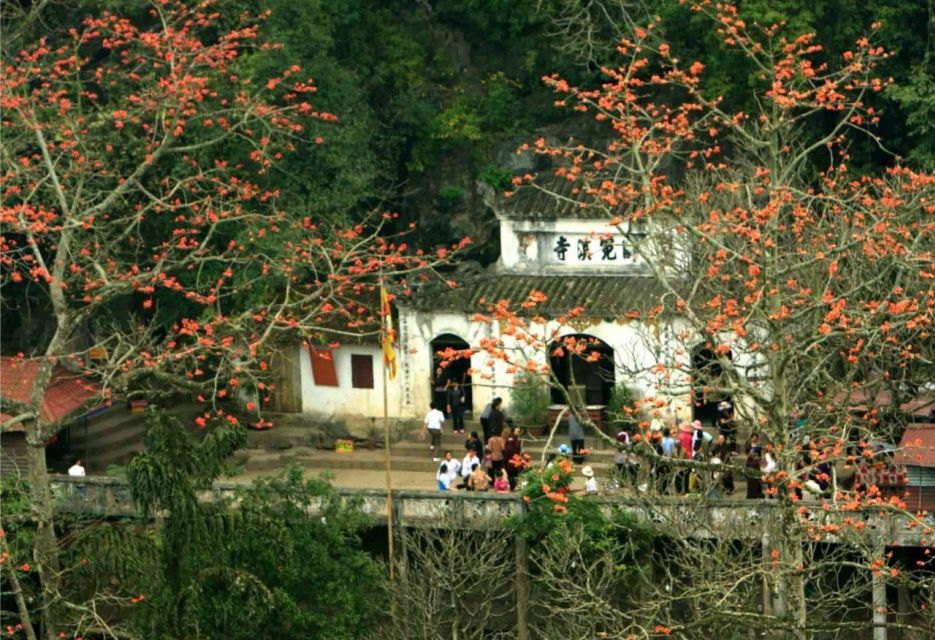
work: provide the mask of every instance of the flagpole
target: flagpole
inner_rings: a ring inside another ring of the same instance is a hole
[[[386,486],[388,563],[390,581],[394,580],[394,551],[393,530],[394,522],[391,465],[391,446],[388,413],[388,384],[387,365],[384,346],[387,340],[391,340],[392,336],[386,335],[387,331],[386,316],[389,311],[388,306],[388,297],[385,291],[382,272],[380,276],[381,298],[380,304],[381,310],[381,351],[384,351],[384,363],[382,368],[383,376],[383,410]]]

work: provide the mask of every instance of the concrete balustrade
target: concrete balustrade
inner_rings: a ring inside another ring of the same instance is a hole
[[[670,536],[719,537],[730,539],[762,539],[778,523],[780,505],[771,500],[733,500],[723,499],[704,501],[675,496],[654,496],[651,500],[624,496],[597,497],[607,515],[620,510],[642,521],[653,524]],[[522,515],[526,506],[518,494],[475,493],[471,492],[447,493],[435,491],[393,491],[393,520],[397,525],[408,526],[455,522],[468,527],[503,527],[509,517]],[[931,540],[935,523],[930,519],[923,525],[912,526],[906,515],[882,508],[866,508],[858,512],[825,510],[817,503],[803,503],[809,509],[808,516],[816,527],[824,526],[823,539],[828,542],[845,542],[844,538],[856,536],[881,540],[888,546],[923,546],[921,540]],[[52,488],[57,508],[62,512],[93,517],[131,517],[140,515],[132,500],[127,482],[118,478],[93,476],[82,477],[52,476]],[[385,524],[387,520],[387,497],[384,491],[338,488],[336,493],[349,501],[354,501],[362,512],[373,518],[375,524]],[[206,501],[226,499],[235,504],[238,483],[219,481],[198,497]],[[831,529],[848,518],[853,522],[861,522],[860,529],[842,526],[840,536]],[[317,514],[313,505],[309,515]]]

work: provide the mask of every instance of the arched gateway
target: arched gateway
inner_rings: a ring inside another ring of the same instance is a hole
[[[441,410],[445,412],[446,400],[446,392],[451,383],[457,382],[464,390],[466,407],[469,412],[472,406],[472,391],[470,370],[471,364],[469,357],[453,357],[456,352],[467,352],[470,348],[469,343],[454,334],[446,333],[438,336],[431,341],[430,345],[432,361],[431,396],[432,400]]]
[[[586,405],[607,405],[615,383],[614,350],[608,344],[593,336],[585,334],[567,335],[550,346],[550,362],[552,369],[561,385],[567,388],[578,388]],[[552,389],[552,401],[557,404],[564,404],[565,400],[560,390]]]

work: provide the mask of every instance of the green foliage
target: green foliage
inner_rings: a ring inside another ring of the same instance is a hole
[[[452,208],[462,201],[465,195],[465,191],[462,187],[455,185],[445,185],[439,191],[439,196],[440,204],[444,209]]]
[[[497,191],[504,191],[510,186],[513,175],[513,173],[507,169],[502,168],[488,163],[481,171],[477,179],[488,185]]]
[[[0,477],[0,507],[2,507],[2,536],[0,536],[0,593],[2,597],[0,608],[3,623],[10,637],[16,635],[13,630],[21,621],[19,609],[14,602],[12,595],[15,583],[21,588],[26,605],[35,620],[38,613],[37,609],[41,587],[35,568],[36,559],[34,552],[37,536],[35,522],[32,518],[33,509],[29,483],[17,476]]]
[[[612,390],[606,409],[607,416],[615,428],[620,428],[634,425],[638,422],[639,414],[635,412],[639,409],[637,404],[639,399],[632,389],[623,384],[617,384]]]
[[[887,91],[888,95],[898,102],[906,113],[906,123],[909,135],[916,141],[909,153],[910,158],[925,167],[931,168],[935,167],[935,99],[935,74],[931,70],[931,64],[917,66],[903,84],[889,87]],[[935,62],[935,52],[931,59]]]
[[[632,515],[616,510],[608,517],[602,510],[599,500],[594,496],[580,496],[573,493],[571,488],[576,470],[571,461],[562,456],[543,469],[530,469],[523,474],[522,498],[526,506],[525,512],[521,518],[515,518],[511,523],[515,530],[532,543],[540,543],[567,538],[573,530],[582,530],[586,541],[580,550],[585,557],[594,556],[618,540],[625,539],[632,549],[644,549],[652,542],[651,530],[639,524]],[[620,558],[620,565],[624,564],[625,559]]]
[[[221,472],[226,458],[246,443],[246,432],[242,426],[223,423],[213,426],[200,442],[195,442],[188,431],[175,417],[162,413],[152,406],[147,409],[146,422],[145,452],[135,457],[128,466],[127,474],[134,500],[145,514],[166,509],[173,513],[194,511],[197,501],[197,492],[209,488]]]
[[[127,479],[127,470],[126,466],[117,464],[109,464],[106,469],[106,475],[109,476],[123,479]]]
[[[303,480],[301,468],[295,467],[274,478],[258,479],[254,485],[238,493],[238,535],[231,537],[224,546],[225,564],[235,567],[241,576],[252,576],[254,583],[244,578],[232,581],[220,574],[209,576],[191,606],[202,617],[201,630],[208,637],[252,638],[263,635],[276,637],[355,638],[375,625],[384,595],[381,590],[382,573],[379,564],[360,548],[359,532],[370,524],[354,505],[345,505],[328,482],[320,478]],[[257,616],[249,616],[242,610],[250,595],[260,605],[265,599],[274,605]],[[231,598],[231,583],[248,590]],[[313,508],[317,513],[314,518],[307,515]]]
[[[521,421],[531,426],[540,426],[545,424],[548,416],[548,408],[551,403],[551,397],[548,382],[541,376],[534,374],[523,372],[516,376],[511,394],[511,412],[518,416]]]
[[[521,93],[522,85],[518,82],[507,77],[501,70],[490,75],[483,83],[484,94],[480,102],[478,110],[484,123],[485,130],[488,135],[510,136],[526,130],[532,125],[527,111],[523,106]]]
[[[127,471],[132,495],[145,513],[160,512],[165,520],[159,536],[113,527],[97,527],[83,533],[77,554],[99,545],[106,550],[94,555],[87,567],[89,585],[106,576],[145,593],[146,599],[133,608],[132,624],[145,638],[203,638],[312,637],[326,639],[357,638],[376,624],[382,594],[381,566],[360,547],[359,532],[369,524],[354,503],[345,504],[325,478],[304,479],[300,468],[293,468],[277,477],[258,479],[253,485],[239,490],[231,502],[200,502],[198,497],[223,471],[227,457],[246,441],[243,429],[226,424],[209,426],[210,430],[199,442],[174,418],[150,409],[147,415],[146,451],[131,462]]]

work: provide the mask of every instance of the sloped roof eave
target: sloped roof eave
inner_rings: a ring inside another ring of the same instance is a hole
[[[426,288],[403,300],[398,304],[420,311],[442,311],[472,313],[485,312],[488,306],[503,300],[511,301],[514,310],[522,315],[556,316],[565,314],[578,306],[584,309],[583,317],[625,319],[633,316],[635,312],[644,313],[662,305],[670,312],[666,315],[675,315],[665,303],[671,298],[651,275],[544,275],[497,273],[488,273],[459,284],[456,288],[445,290],[438,287]],[[545,294],[546,300],[525,311],[519,306],[533,290]]]

